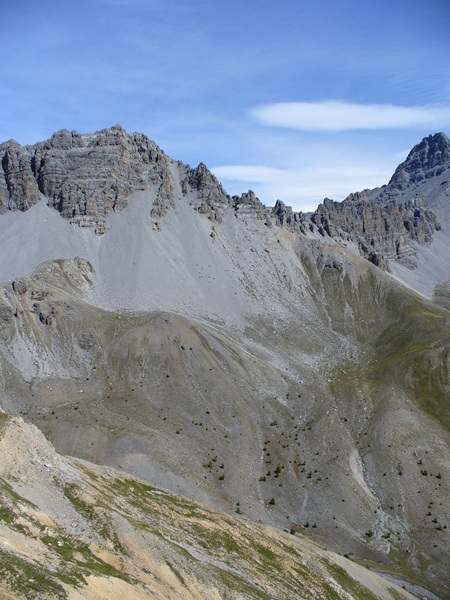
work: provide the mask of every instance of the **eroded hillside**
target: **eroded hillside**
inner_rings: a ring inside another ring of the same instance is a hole
[[[360,256],[356,238],[320,224],[316,216],[295,215],[279,204],[270,212],[251,192],[231,199],[203,164],[194,169],[172,160],[147,139],[115,129],[82,136],[60,131],[47,143],[22,149],[9,142],[1,147],[5,155],[4,213],[0,219],[0,249],[9,259],[1,264],[0,327],[1,406],[6,412],[36,424],[60,453],[116,469],[115,475],[84,466],[102,479],[101,489],[93,490],[94,476],[80,474],[81,462],[65,461],[77,474],[64,502],[88,502],[86,527],[96,540],[97,505],[107,512],[114,477],[121,495],[112,513],[142,496],[173,498],[171,491],[232,514],[238,510],[250,530],[258,520],[296,535],[300,532],[329,549],[385,572],[418,594],[441,599],[448,593],[449,412],[450,327],[445,268],[435,249],[446,244],[446,158],[430,160],[430,142],[414,151],[404,165],[411,166],[419,155],[424,177],[403,183],[389,202],[400,215],[399,228],[409,219],[397,208],[397,200],[412,200],[413,185],[429,194],[440,221],[424,212],[416,216],[417,236],[403,242],[418,264],[415,271],[399,264],[392,268],[397,277],[411,271],[411,287],[420,288],[416,274],[429,269],[428,292],[439,278],[434,302],[401,284],[391,275]],[[384,203],[400,174],[384,190],[367,193],[363,203]],[[67,171],[58,197],[57,175],[61,160]],[[392,242],[398,232],[390,231],[371,247]],[[259,569],[258,555],[249,553],[247,570]],[[289,597],[288,588],[277,596],[264,579],[269,597]],[[112,563],[119,574],[128,559]],[[65,492],[49,487],[48,498]],[[129,474],[148,482],[134,484]],[[420,238],[425,228],[432,239]],[[153,492],[149,485],[169,490]],[[235,518],[226,525],[234,532]]]
[[[157,488],[113,470],[57,455],[38,430],[19,419],[0,414],[0,492],[1,502],[0,571],[1,575],[0,592],[3,598],[55,598],[92,599],[133,597],[138,599],[219,598],[301,598],[305,599],[378,598],[389,600],[413,598],[406,591],[344,558],[324,551],[304,538],[283,533],[262,524],[220,512]]]
[[[3,409],[34,421],[60,452],[127,471],[157,485],[233,512],[238,505],[241,514],[293,531],[306,532],[333,550],[380,563],[397,572],[397,576],[422,580],[436,589],[445,584],[448,510],[447,422],[449,313],[402,289],[384,274],[361,259],[357,269],[322,251],[300,255],[306,285],[316,302],[316,318],[311,324],[294,310],[290,319],[276,315],[249,317],[245,330],[227,329],[223,322],[195,320],[169,312],[111,313],[84,302],[83,287],[89,296],[93,274],[86,261],[61,261],[43,266],[32,279],[17,280],[3,292],[2,368],[5,390]]]

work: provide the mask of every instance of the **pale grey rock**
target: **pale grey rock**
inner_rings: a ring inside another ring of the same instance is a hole
[[[167,170],[162,170],[159,175],[159,185],[154,203],[150,214],[152,218],[163,218],[170,208],[174,208],[174,193]]]
[[[377,266],[394,273],[405,282],[410,278],[401,268],[419,269],[424,257],[429,261],[430,253],[425,251],[436,239],[437,231],[450,238],[447,229],[450,221],[449,140],[443,133],[429,136],[414,148],[385,187],[354,193],[340,203],[325,199],[314,213],[297,213],[278,199],[273,209],[267,209],[251,191],[231,198],[203,163],[193,169],[169,158],[146,136],[138,133],[128,134],[120,125],[91,134],[80,134],[61,129],[48,140],[32,146],[23,147],[12,140],[0,145],[0,212],[6,213],[35,211],[39,221],[6,224],[0,228],[9,239],[8,249],[17,257],[16,264],[33,262],[33,267],[54,255],[46,249],[58,245],[66,248],[59,256],[72,257],[88,245],[90,257],[97,255],[98,245],[87,232],[95,233],[100,238],[111,228],[111,215],[124,211],[133,195],[144,193],[148,199],[145,212],[135,217],[146,221],[150,217],[152,230],[160,232],[168,222],[163,220],[169,212],[173,213],[181,204],[219,225],[224,223],[230,215],[242,221],[245,226],[254,228],[259,221],[270,228],[274,225],[297,235],[355,246],[364,257]],[[427,280],[426,293],[431,297],[433,285],[449,278],[445,267],[439,266],[420,274],[421,283]],[[37,207],[45,203],[64,217],[71,230],[53,226],[51,237],[46,232],[55,219]],[[27,240],[27,252],[18,239],[13,243],[13,237],[22,226],[27,228],[20,237]],[[6,277],[16,278],[22,271],[10,268]],[[214,232],[217,239],[221,239],[221,227]],[[85,232],[81,237],[72,233],[77,230]],[[440,274],[430,278],[430,272]]]
[[[33,174],[31,167],[31,162],[32,158],[29,152],[14,140],[11,140],[0,145],[0,214],[10,210],[26,210],[39,201],[40,197],[38,186]]]
[[[316,235],[343,243],[354,244],[362,255],[375,265],[385,270],[397,270],[401,266],[415,270],[421,261],[424,247],[429,246],[443,226],[446,230],[450,221],[450,141],[445,134],[440,133],[426,137],[411,150],[407,158],[396,170],[389,183],[383,187],[350,194],[342,203],[325,198],[313,214],[295,213],[278,199],[271,213],[277,224],[292,231],[306,235]]]
[[[46,197],[49,205],[57,210],[73,224],[83,227],[93,227],[98,235],[107,232],[106,215],[113,211],[120,211],[126,206],[128,197],[134,192],[144,190],[151,183],[160,183],[162,200],[167,201],[167,178],[166,174],[167,158],[157,145],[144,135],[136,133],[128,134],[120,125],[92,134],[82,135],[64,130],[55,133],[49,140],[24,148],[12,140],[0,146],[1,169],[0,174],[0,212],[11,210],[26,210],[38,202],[42,196]]]
[[[398,166],[389,183],[388,188],[401,190],[405,190],[412,185],[427,179],[440,176],[447,169],[450,162],[450,139],[442,132],[427,137],[414,147],[408,155],[405,161]]]
[[[230,198],[216,178],[208,169],[204,163],[201,163],[194,169],[187,167],[187,173],[182,182],[182,190],[185,195],[190,191],[195,193],[193,199],[191,193],[191,199],[190,203],[199,213],[207,215],[212,221],[222,222],[223,214],[228,205]]]
[[[21,278],[12,282],[12,288],[15,293],[23,295],[28,289],[28,283],[26,279],[22,278]]]
[[[435,231],[440,229],[440,225],[434,213],[427,208],[425,199],[420,198],[399,202],[395,199],[372,200],[366,191],[349,195],[341,204],[325,198],[311,218],[315,224],[322,227],[328,236],[356,242],[362,254],[377,266],[386,267],[386,259],[395,259],[410,267],[415,267],[413,242],[420,244],[426,244],[430,242]]]
[[[279,198],[272,209],[271,214],[275,217],[277,224],[286,228],[294,232],[299,232],[306,236],[306,228],[307,226],[305,216],[302,212],[294,212],[292,207],[285,205]]]
[[[232,206],[235,212],[235,217],[249,218],[247,217],[254,218],[264,221],[268,227],[272,227],[272,223],[269,210],[263,205],[252,190],[250,190],[246,193],[244,193],[239,196],[232,196]]]
[[[0,329],[3,329],[4,327],[8,327],[12,322],[14,318],[13,312],[10,306],[4,302],[0,302]]]
[[[0,265],[14,283],[37,263],[50,259],[30,278],[22,295],[9,281],[0,291],[6,317],[1,343],[1,365],[7,388],[2,404],[17,411],[32,411],[31,419],[50,430],[64,452],[123,468],[181,493],[233,507],[238,497],[248,517],[271,520],[283,529],[287,514],[294,525],[318,518],[318,534],[331,543],[336,538],[335,514],[339,516],[339,552],[369,552],[388,563],[391,544],[420,549],[422,564],[412,552],[412,564],[435,565],[428,577],[444,578],[446,539],[427,521],[430,532],[421,533],[429,495],[422,494],[424,482],[413,451],[418,451],[430,472],[441,473],[449,449],[438,425],[417,406],[417,389],[448,391],[445,312],[404,289],[390,276],[356,255],[355,244],[332,223],[295,214],[279,202],[271,212],[251,193],[213,202],[214,184],[205,167],[193,171],[183,187],[190,169],[162,156],[150,164],[144,179],[146,189],[129,195],[123,208],[113,208],[106,214],[81,214],[65,219],[43,200],[24,212],[10,210],[0,218],[0,252],[15,259]],[[273,438],[273,460],[286,466],[281,488],[276,480],[257,483],[269,467],[262,463],[262,440]],[[62,132],[54,141],[60,153],[80,152],[102,136],[78,136]],[[345,210],[355,209],[355,227],[365,244],[358,204],[368,220],[379,190],[348,201]],[[203,476],[208,459],[199,449],[213,447],[227,468],[224,482]],[[409,202],[423,221],[422,207],[413,203],[417,195],[430,199],[426,187],[401,192],[391,208],[400,221],[406,214],[398,206]],[[448,496],[448,478],[445,474],[432,490],[436,507]],[[311,481],[300,467],[306,456],[309,466],[320,468],[320,477]],[[110,230],[100,238],[85,222],[100,226],[102,216]],[[418,237],[413,243],[429,250],[444,233],[440,229],[424,247]],[[419,181],[433,187],[445,174]],[[401,539],[388,542],[385,533],[401,531]],[[382,208],[376,203],[372,237]],[[277,494],[276,506],[266,506],[271,494]],[[223,221],[210,223],[217,208]],[[375,535],[361,540],[370,527]],[[105,136],[120,139],[121,131]],[[296,228],[307,223],[306,234]],[[162,220],[155,231],[154,217]],[[275,416],[281,429],[271,425]]]
[[[447,221],[449,205],[448,200],[441,215],[437,209],[442,201],[444,193],[443,186],[450,177],[450,142],[445,134],[439,133],[425,138],[411,150],[406,160],[397,168],[388,185],[372,190],[365,190],[350,195],[342,202],[335,202],[326,198],[312,216],[312,221],[319,228],[319,232],[332,238],[356,243],[362,255],[378,266],[387,269],[391,260],[413,270],[418,265],[421,246],[429,245],[433,239],[435,232],[441,230],[441,218]]]

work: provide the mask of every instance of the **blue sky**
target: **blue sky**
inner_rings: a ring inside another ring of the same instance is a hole
[[[410,149],[426,135],[439,131],[450,132],[450,4],[447,0],[308,0],[207,0],[39,0],[0,0],[0,34],[4,48],[0,69],[1,110],[0,141],[13,138],[23,144],[32,144],[63,128],[86,134],[119,123],[127,130],[145,133],[172,157],[194,166],[204,161],[232,195],[253,189],[266,205],[272,205],[278,197],[297,210],[313,210],[325,196],[340,200],[351,192],[385,183]]]

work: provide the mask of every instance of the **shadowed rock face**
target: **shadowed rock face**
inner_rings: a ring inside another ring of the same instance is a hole
[[[31,158],[27,151],[15,141],[13,140],[0,145],[1,166],[0,189],[0,212],[3,213],[8,210],[18,210],[25,211],[39,201],[40,197],[39,189],[31,167]]]

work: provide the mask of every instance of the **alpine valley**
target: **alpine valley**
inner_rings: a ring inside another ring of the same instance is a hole
[[[251,191],[231,198],[203,163],[194,168],[171,159],[147,136],[115,127],[90,134],[60,131],[44,142],[24,147],[11,140],[0,145],[0,564],[0,597],[7,599],[347,599],[445,599],[450,595],[449,571],[450,227],[450,141],[444,133],[432,134],[415,146],[384,187],[356,192],[340,203],[326,198],[314,213],[296,213],[279,201],[267,209]]]

